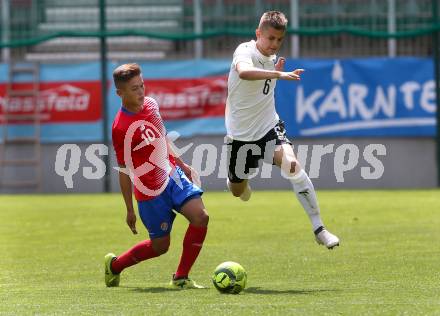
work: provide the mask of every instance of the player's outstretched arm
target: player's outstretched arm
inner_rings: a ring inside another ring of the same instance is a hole
[[[132,183],[129,175],[121,170],[119,172],[119,181],[121,192],[123,196],[126,207],[127,213],[126,218],[126,222],[133,234],[137,234],[136,225],[136,217],[133,206],[132,189]],[[121,169],[125,169],[127,167],[123,165],[118,165]]]
[[[247,80],[260,80],[273,79],[280,78],[281,72],[276,70],[271,70],[261,69],[244,62],[240,62],[236,65],[236,69],[240,78],[240,79]]]
[[[300,77],[301,75],[305,70],[303,69],[296,69],[293,71],[291,72],[293,73]]]
[[[305,70],[301,69],[297,69],[291,72],[287,72],[276,70],[271,70],[261,69],[244,62],[239,62],[236,67],[239,77],[244,80],[261,80],[272,79],[295,80],[300,80],[300,74]],[[276,68],[280,69],[284,67],[284,61],[280,61],[276,64]]]
[[[289,72],[280,72],[280,77],[277,79],[290,80],[300,80],[301,78],[300,76],[304,69],[296,69],[296,70]]]
[[[304,71],[304,69],[295,69],[294,71],[290,72],[284,72],[285,60],[285,58],[284,57],[280,57],[275,65],[275,70],[280,71],[281,73],[280,79],[293,80],[300,80],[300,77],[301,75]]]

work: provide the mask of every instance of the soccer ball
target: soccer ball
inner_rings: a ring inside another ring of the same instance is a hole
[[[235,262],[228,261],[221,264],[217,266],[212,277],[213,284],[218,291],[222,293],[237,294],[241,292],[245,288],[247,280],[247,276],[246,272],[243,267],[239,264]]]

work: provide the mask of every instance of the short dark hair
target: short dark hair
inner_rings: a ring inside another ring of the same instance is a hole
[[[133,78],[141,74],[141,69],[139,65],[135,63],[130,63],[128,64],[124,64],[119,66],[114,70],[113,75],[114,82],[117,89],[121,88],[121,85],[127,82]]]
[[[287,28],[288,21],[284,14],[285,13],[283,13],[279,11],[266,11],[262,16],[260,20],[259,27],[261,29],[268,28],[266,27],[271,27],[277,30],[281,30],[285,31]]]

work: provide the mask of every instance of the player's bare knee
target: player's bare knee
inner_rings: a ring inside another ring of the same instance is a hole
[[[234,197],[240,197],[246,189],[247,183],[241,182],[241,183],[234,185],[231,189],[231,193],[232,193]]]
[[[164,244],[166,245],[160,245],[156,248],[154,248],[156,253],[159,255],[165,254],[168,250],[169,248],[169,244]]]
[[[205,209],[203,212],[202,212],[191,221],[191,224],[195,226],[199,226],[204,227],[208,225],[209,220],[209,216]]]
[[[152,246],[155,252],[159,255],[165,254],[168,250],[170,245],[170,240],[169,238],[165,239],[159,238],[157,239],[152,239]]]
[[[231,190],[232,195],[235,197],[240,197],[244,190],[239,189],[241,190],[234,189],[236,190]]]

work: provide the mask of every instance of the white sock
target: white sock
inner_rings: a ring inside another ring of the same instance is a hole
[[[320,217],[320,211],[313,184],[308,176],[302,168],[297,174],[289,178],[290,182],[291,182],[296,195],[303,208],[306,212],[311,222],[314,231],[318,229],[319,227],[324,226]]]

